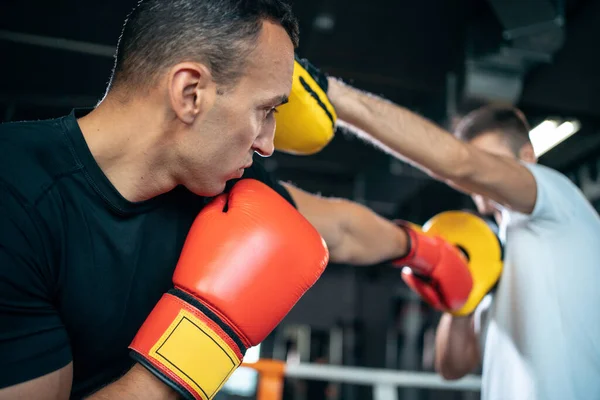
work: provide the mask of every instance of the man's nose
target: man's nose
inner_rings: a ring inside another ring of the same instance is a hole
[[[261,133],[254,142],[253,149],[258,154],[263,157],[270,157],[274,152],[274,141],[275,125],[273,128],[265,131],[265,133]]]

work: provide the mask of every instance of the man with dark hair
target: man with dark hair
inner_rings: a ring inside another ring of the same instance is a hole
[[[104,98],[93,110],[75,110],[68,116],[51,120],[5,124],[0,127],[0,391],[0,399],[126,399],[212,398],[240,362],[246,349],[260,342],[320,275],[328,257],[335,262],[366,265],[401,257],[410,250],[406,231],[355,202],[314,196],[290,185],[277,183],[253,158],[254,153],[268,157],[274,152],[275,109],[287,101],[292,83],[298,26],[287,5],[279,0],[142,0],[128,18],[118,45],[114,75]],[[457,251],[447,249],[446,258],[464,264]]]
[[[473,111],[465,116],[457,125],[454,130],[454,134],[458,139],[497,154],[510,157],[531,164],[537,161],[533,147],[529,137],[530,127],[525,117],[521,111],[510,106],[487,105]],[[480,213],[484,215],[494,215],[497,221],[501,221],[501,212],[494,201],[479,194],[472,194],[473,199]]]
[[[211,71],[214,82],[223,88],[234,85],[243,74],[246,64],[246,59],[257,44],[265,20],[277,23],[284,29],[295,48],[299,42],[299,34],[298,25],[289,5],[282,1],[247,1],[235,2],[225,1],[220,3],[184,0],[176,0],[171,2],[143,1],[128,16],[118,44],[114,72],[109,87],[119,86],[132,87],[151,87],[164,68],[168,68],[184,60],[194,59],[207,65]]]
[[[328,95],[340,119],[369,138],[438,179],[472,196],[480,213],[496,216],[505,248],[504,265],[497,290],[469,316],[455,316],[447,308],[437,329],[436,366],[445,378],[456,379],[474,370],[483,362],[482,398],[488,400],[522,399],[527,400],[600,399],[600,320],[596,311],[600,296],[597,284],[600,280],[600,218],[581,192],[570,180],[556,171],[538,164],[528,135],[529,127],[522,113],[511,107],[489,106],[473,111],[458,124],[455,137],[434,124],[404,108],[329,78]],[[438,309],[436,279],[414,273],[408,284]],[[449,273],[446,280],[459,284],[457,275]]]

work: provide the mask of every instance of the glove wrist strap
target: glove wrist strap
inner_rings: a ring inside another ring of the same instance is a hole
[[[432,273],[439,261],[440,254],[439,247],[439,238],[426,235],[418,230],[418,227],[413,227],[412,224],[402,221],[395,221],[400,226],[407,232],[409,239],[409,244],[410,248],[407,255],[393,261],[393,264],[398,267],[409,266],[416,274],[427,276]]]
[[[215,315],[209,315],[188,302],[185,293],[177,289],[166,294],[161,298],[140,329],[129,347],[132,351],[132,357],[187,399],[206,400],[212,399],[234,371],[240,365],[246,349],[230,328],[228,332],[220,326],[222,322],[214,319]]]

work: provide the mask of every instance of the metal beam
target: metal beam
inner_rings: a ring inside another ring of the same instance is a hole
[[[4,30],[0,30],[0,40],[8,41],[18,43],[62,50],[97,56],[113,58],[117,47],[105,45],[67,39],[33,34],[10,31]]]

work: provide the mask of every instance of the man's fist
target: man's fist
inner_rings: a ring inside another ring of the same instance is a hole
[[[402,267],[402,277],[409,287],[419,294],[424,300],[438,310],[451,312],[458,310],[466,303],[473,284],[468,265],[468,261],[459,249],[438,236],[429,236],[416,227],[405,224],[404,228],[410,237],[410,250],[408,255],[393,262],[396,266]]]
[[[482,218],[470,212],[460,211],[445,211],[431,218],[422,228],[406,222],[400,222],[410,237],[412,245],[407,256],[394,262],[399,266],[405,266],[402,271],[403,280],[427,302],[437,309],[459,316],[469,315],[473,312],[486,294],[490,292],[499,280],[503,265],[503,253],[501,244],[494,232]]]
[[[275,191],[259,181],[247,179],[238,182],[229,193],[220,195],[202,210],[191,227],[173,276],[174,288],[162,297],[137,334],[130,346],[134,358],[184,397],[190,399],[211,399],[239,365],[247,348],[259,344],[279,323],[302,296],[320,276],[328,262],[328,253],[325,243],[315,228]]]

